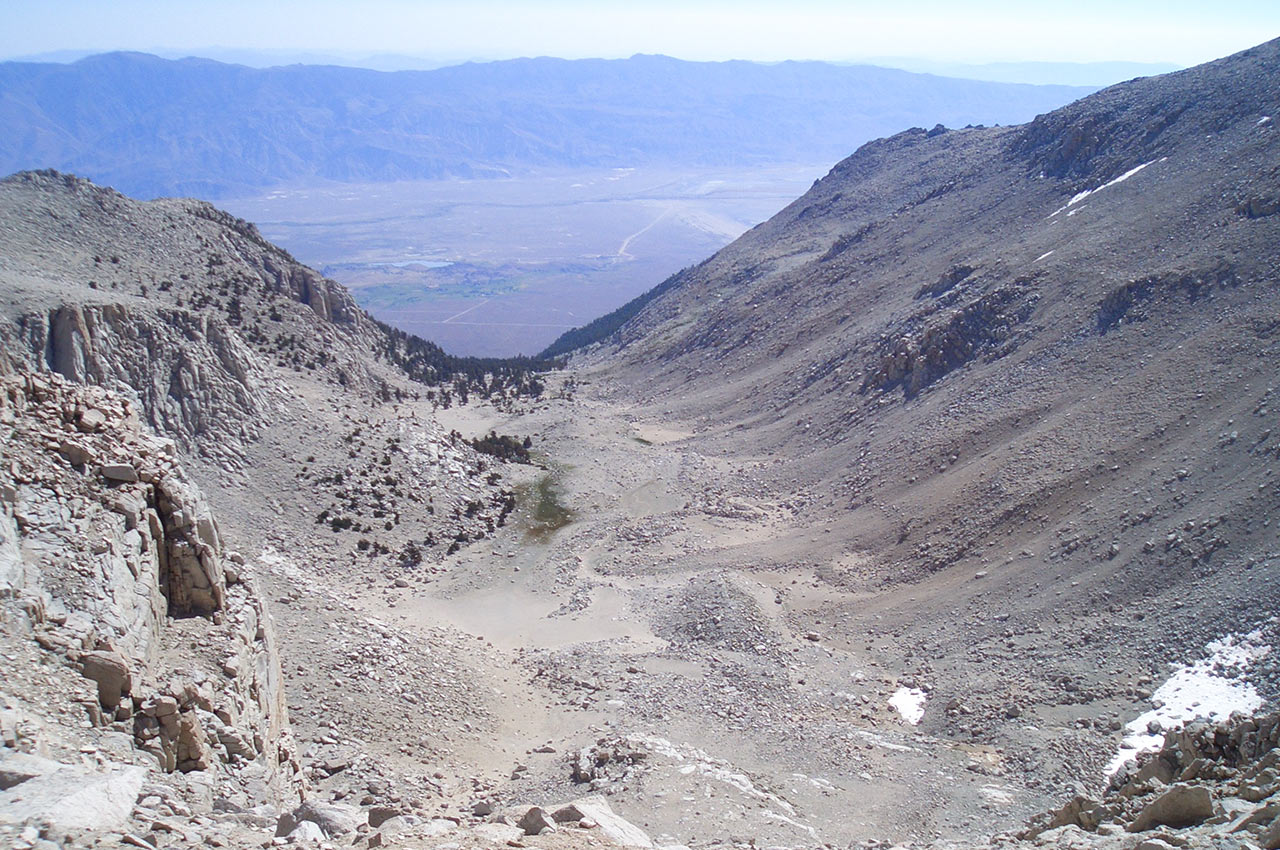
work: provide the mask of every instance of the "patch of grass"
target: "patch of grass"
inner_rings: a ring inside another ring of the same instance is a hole
[[[526,537],[539,542],[545,541],[556,531],[571,523],[575,518],[574,512],[561,502],[561,494],[555,474],[548,472],[532,484],[522,485],[516,488],[516,498],[526,513],[528,520]]]

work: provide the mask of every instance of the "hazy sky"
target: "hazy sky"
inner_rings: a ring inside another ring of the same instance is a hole
[[[1275,0],[1053,0],[978,0],[974,2],[931,0],[791,0],[784,2],[697,0],[560,0],[553,2],[418,0],[220,0],[216,2],[167,0],[0,0],[5,24],[0,32],[2,58],[65,49],[189,49],[194,53],[211,46],[268,49],[403,53],[451,60],[539,55],[620,57],[643,51],[697,60],[810,58],[841,61],[876,56],[905,56],[965,62],[1016,60],[1083,61],[1120,60],[1197,64],[1280,35],[1280,3]]]

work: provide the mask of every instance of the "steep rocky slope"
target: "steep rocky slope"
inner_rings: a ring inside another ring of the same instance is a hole
[[[68,175],[23,173],[0,182],[0,374],[3,378],[4,578],[6,652],[13,665],[5,680],[7,750],[35,751],[58,762],[40,762],[0,799],[4,824],[52,820],[43,837],[88,844],[131,827],[149,843],[204,840],[256,847],[313,781],[318,794],[339,793],[327,779],[359,787],[364,805],[424,805],[434,782],[417,761],[430,752],[446,764],[450,736],[491,710],[471,653],[458,652],[445,628],[418,640],[411,660],[395,658],[407,643],[351,608],[351,593],[432,575],[449,556],[501,530],[516,504],[506,473],[525,446],[510,435],[471,442],[437,424],[432,412],[477,395],[503,407],[528,405],[542,390],[526,363],[459,359],[377,323],[356,308],[348,293],[263,240],[251,226],[198,201],[137,202]],[[379,686],[358,704],[344,688],[312,695],[313,686],[349,669]],[[282,667],[265,606],[274,598],[284,641],[295,646]],[[380,710],[401,700],[427,706],[439,721]],[[395,665],[399,676],[365,678],[365,667],[377,657]],[[104,684],[97,702],[80,698],[87,685],[70,663]],[[103,792],[93,799],[65,801],[81,778]],[[317,618],[300,597],[324,592],[330,600]],[[81,803],[104,816],[80,821],[61,816]],[[293,744],[285,704],[292,702],[300,743]],[[409,759],[406,743],[413,734],[428,742]],[[345,756],[349,734],[367,740]]]
[[[1048,618],[1071,617],[1083,640],[1109,642],[1118,630],[1150,632],[1158,642],[1190,640],[1270,614],[1275,589],[1269,568],[1280,549],[1272,518],[1280,508],[1280,430],[1276,430],[1278,238],[1280,41],[1181,73],[1118,85],[1020,127],[942,132],[913,130],[864,146],[783,212],[627,312],[635,314],[590,355],[658,408],[692,420],[728,454],[768,453],[768,485],[793,491],[816,525],[828,523],[847,550],[866,554],[867,565],[843,581],[869,589],[906,582],[956,593],[956,603],[998,594],[1016,608],[1007,627],[1019,634]],[[1154,627],[1117,622],[1185,591],[1196,601],[1180,637],[1157,637]],[[956,637],[955,611],[939,637],[903,617],[900,626],[926,645]]]
[[[291,372],[385,399],[406,394],[387,380],[414,381],[428,397],[529,391],[529,376],[519,363],[452,358],[436,347],[380,324],[359,309],[348,292],[264,240],[253,226],[202,202],[187,199],[140,203],[71,175],[28,171],[0,181],[0,234],[5,248],[0,269],[6,284],[1,311],[6,354],[26,368],[47,368],[80,382],[129,387],[138,397],[152,427],[177,439],[185,450],[236,458],[272,417]],[[271,365],[285,371],[284,380],[272,374]]]
[[[296,804],[306,784],[289,725],[277,644],[262,592],[243,571],[244,557],[226,550],[209,506],[175,458],[173,442],[146,435],[130,402],[108,391],[71,384],[57,375],[0,376],[0,422],[5,446],[0,495],[0,631],[6,662],[0,697],[5,739],[0,754],[0,842],[18,847],[20,828],[37,826],[44,840],[73,842],[82,836],[178,831],[165,817],[224,814],[213,833],[236,833],[245,823],[226,813]]]
[[[357,307],[348,292],[262,239],[253,226],[196,200],[171,200],[141,203],[74,177],[40,171],[0,180],[0,274],[5,282],[0,310],[0,356],[13,370],[52,371],[72,380],[125,392],[154,431],[174,439],[183,454],[221,472],[244,476],[244,470],[282,464],[285,453],[300,455],[275,473],[277,480],[293,481],[324,504],[306,514],[337,523],[334,532],[362,531],[338,509],[361,510],[380,520],[406,511],[407,494],[395,494],[418,457],[444,461],[437,467],[478,470],[476,453],[423,422],[426,431],[406,439],[402,424],[387,423],[374,448],[395,457],[379,464],[352,465],[372,434],[363,435],[349,404],[377,407],[417,399],[443,407],[477,394],[504,403],[541,391],[528,362],[451,358],[435,346],[377,323]],[[483,504],[451,523],[444,518],[417,532],[441,552],[460,534],[474,534],[497,521],[510,500],[491,481],[461,488],[459,507],[479,497]]]
[[[597,382],[596,396],[683,435],[673,443],[734,471],[717,482],[733,516],[782,516],[767,533],[742,526],[738,543],[698,555],[699,562],[765,580],[777,573],[813,577],[808,599],[775,598],[793,634],[813,633],[836,659],[898,668],[898,684],[928,693],[917,731],[960,746],[993,747],[1013,797],[1102,782],[1111,740],[1176,665],[1200,659],[1211,639],[1270,625],[1280,598],[1280,484],[1276,413],[1280,280],[1276,111],[1280,108],[1280,41],[1185,72],[1119,85],[1017,128],[911,131],[864,146],[778,216],[577,338],[596,342],[572,362],[578,379]],[[1249,673],[1262,699],[1278,696],[1273,666]]]

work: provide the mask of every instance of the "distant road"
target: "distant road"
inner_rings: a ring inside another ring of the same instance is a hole
[[[673,211],[674,207],[669,205],[649,224],[626,237],[621,244],[617,252],[618,259],[635,259],[627,250],[633,240],[652,229],[656,225],[665,218]]]

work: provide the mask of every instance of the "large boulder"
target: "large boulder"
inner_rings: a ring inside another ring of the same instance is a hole
[[[327,838],[333,838],[355,832],[361,822],[360,811],[352,807],[307,800],[290,812],[279,816],[276,832],[277,837],[289,836],[303,821],[309,821],[317,825]]]
[[[630,847],[651,848],[655,846],[652,840],[642,829],[614,813],[609,804],[604,797],[593,795],[575,801],[556,810],[552,816],[557,823],[576,822],[584,824],[591,822],[595,824],[594,828],[604,837],[615,844]]]
[[[327,837],[319,826],[311,820],[303,820],[291,831],[287,837],[290,843],[318,843],[322,841]]]
[[[555,832],[556,828],[554,820],[542,807],[534,806],[527,810],[523,816],[518,820],[517,825],[527,835],[535,836],[547,832]]]
[[[1204,786],[1178,783],[1170,787],[1142,809],[1134,820],[1127,828],[1129,832],[1140,832],[1159,826],[1182,828],[1196,825],[1213,816],[1213,803],[1209,789]]]
[[[1032,821],[1031,826],[1018,836],[1024,840],[1031,840],[1045,832],[1069,825],[1075,826],[1090,832],[1095,832],[1108,813],[1099,801],[1078,794],[1059,809],[1040,816]]]
[[[109,463],[101,465],[101,473],[104,478],[110,481],[129,483],[137,482],[139,478],[136,468],[132,464],[126,463]]]
[[[103,709],[114,710],[120,703],[122,697],[130,692],[132,685],[129,667],[125,658],[117,652],[109,651],[92,651],[81,656],[82,674],[97,683],[99,700]]]
[[[0,823],[17,824],[29,821],[48,820],[63,829],[102,830],[116,830],[124,827],[135,805],[147,773],[145,768],[134,766],[118,766],[103,772],[88,772],[69,767],[35,776],[0,793]]]

